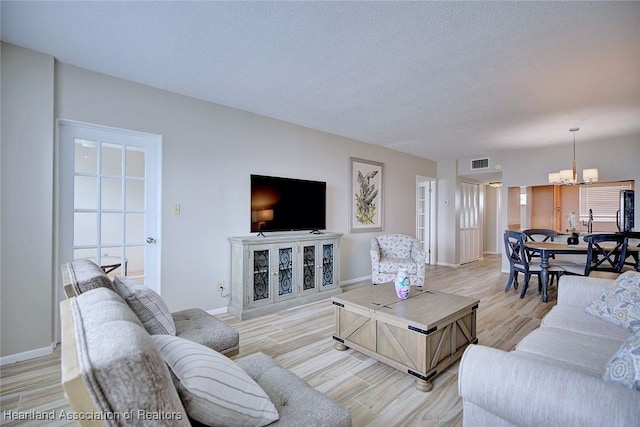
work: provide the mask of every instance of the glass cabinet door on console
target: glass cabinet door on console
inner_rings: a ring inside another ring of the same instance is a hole
[[[314,293],[329,289],[334,289],[337,285],[337,281],[335,269],[336,239],[332,241],[322,241],[303,245],[302,252],[302,263],[303,268],[301,280],[301,293]]]
[[[296,292],[294,285],[294,266],[293,259],[295,251],[295,247],[290,244],[284,245],[274,245],[254,246],[250,254],[250,260],[249,264],[252,269],[250,288],[247,293],[250,297],[250,305],[257,306],[294,297]]]
[[[297,291],[294,287],[294,264],[293,259],[295,251],[295,247],[288,245],[281,246],[275,245],[272,249],[272,254],[277,256],[277,258],[273,260],[274,264],[273,273],[274,278],[273,285],[274,296],[276,301],[287,299],[294,297]]]
[[[320,291],[335,288],[337,285],[336,268],[336,244],[334,240],[333,242],[322,242],[318,244],[319,266],[322,274],[319,278],[319,287]]]
[[[317,282],[318,272],[316,256],[317,252],[317,246],[314,242],[310,244],[304,244],[302,250],[302,263],[301,292],[304,293],[313,293],[317,292]]]
[[[272,254],[271,251],[271,245],[265,245],[263,246],[254,246],[250,252],[249,265],[251,269],[250,280],[247,284],[249,288],[246,293],[248,297],[248,305],[257,306],[264,304],[269,304],[273,302],[272,287],[272,274],[274,270],[271,265]]]

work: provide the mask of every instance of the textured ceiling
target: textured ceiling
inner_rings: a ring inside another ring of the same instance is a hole
[[[1,2],[1,40],[52,55],[59,61],[141,83],[436,160],[480,156],[506,149],[570,143],[570,127],[580,126],[580,140],[640,134],[640,2],[180,2]]]

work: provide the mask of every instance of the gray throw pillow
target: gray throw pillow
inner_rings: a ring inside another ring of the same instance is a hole
[[[586,311],[590,314],[608,321],[629,330],[634,331],[640,327],[640,272],[629,271],[622,274],[612,283],[598,299],[586,307]]]
[[[132,279],[127,278],[115,277],[114,282],[116,291],[127,303],[132,310],[138,317],[149,334],[163,334],[176,335],[176,330],[175,324],[168,307],[162,298],[155,292],[146,286]]]
[[[267,425],[279,419],[279,415],[274,405],[261,387],[243,370],[230,359],[215,351],[202,345],[177,337],[166,335],[154,335],[152,337],[172,372],[178,393],[189,417],[206,425],[233,427],[258,427]]]
[[[606,367],[605,373],[603,378],[607,381],[617,383],[625,387],[640,391],[640,329],[626,340],[609,362]]]

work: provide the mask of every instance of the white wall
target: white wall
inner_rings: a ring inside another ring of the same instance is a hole
[[[63,64],[56,64],[56,117],[159,134],[163,136],[163,158],[162,293],[173,310],[195,306],[211,309],[225,307],[228,302],[217,294],[217,281],[230,282],[229,236],[249,234],[250,214],[250,173],[327,181],[327,227],[330,231],[349,233],[348,196],[350,156],[359,157],[384,163],[385,230],[415,234],[415,197],[416,175],[435,176],[435,163],[383,148],[347,139],[238,110],[166,92]],[[370,276],[369,234],[346,234],[342,242],[341,281]],[[181,204],[181,215],[171,215],[170,207],[173,202]]]
[[[493,254],[502,253],[502,233],[499,229],[499,224],[501,224],[500,212],[501,202],[500,194],[501,196],[500,188],[496,188],[485,186],[484,193],[484,207],[483,252],[486,253]]]
[[[458,226],[459,222],[458,217],[459,211],[457,191],[458,178],[457,175],[457,164],[456,160],[438,161],[438,172],[436,209],[437,221],[437,254],[436,256],[437,264],[441,265],[454,266],[459,264],[459,249],[458,245],[459,233]]]
[[[54,117],[157,134],[163,138],[162,216],[162,294],[173,311],[195,306],[207,309],[225,308],[228,301],[217,293],[217,281],[224,280],[228,285],[230,274],[230,252],[227,236],[249,235],[250,217],[249,175],[253,173],[327,181],[327,230],[346,233],[341,243],[341,282],[371,275],[369,251],[371,233],[349,234],[349,200],[350,156],[384,163],[385,231],[415,234],[416,175],[436,177],[436,163],[387,149],[145,86],[56,62],[54,71],[52,58],[13,46],[6,50],[13,56],[43,59],[50,66],[35,71],[43,80],[55,78],[55,83],[46,88],[31,84],[20,85],[20,90],[38,99],[45,95],[35,111],[46,109],[47,120],[32,114],[31,104],[19,104],[16,95],[10,98],[3,93],[3,140],[7,121],[13,122],[14,116],[4,115],[5,100],[20,112],[10,129],[26,127],[41,134],[35,151],[23,144],[16,132],[7,151],[3,142],[2,160],[12,150],[26,150],[37,155],[45,165],[32,177],[22,175],[33,171],[34,167],[12,167],[10,184],[6,179],[3,162],[2,248],[3,266],[5,253],[12,253],[18,234],[29,241],[16,244],[26,259],[48,273],[44,294],[39,290],[39,297],[20,298],[7,313],[3,270],[2,326],[20,325],[25,313],[39,313],[38,339],[24,346],[17,337],[3,336],[2,354],[12,354],[51,343],[53,292],[50,275],[60,273],[51,256],[53,210],[52,202]],[[4,235],[24,217],[5,217],[5,190],[23,178],[35,181],[32,186],[49,187],[49,193],[42,199],[31,196],[22,201],[25,210],[37,211],[36,230],[31,231],[27,222],[14,233]],[[33,71],[29,61],[15,64],[11,73],[6,73],[3,49],[2,77],[4,86],[23,80]],[[40,282],[39,277],[32,277],[33,268],[17,268],[13,271],[22,281],[6,287],[8,297],[18,293],[23,282]],[[171,203],[181,203],[181,215],[171,215]],[[41,230],[38,223],[48,223],[50,228]],[[33,245],[44,245],[35,251]],[[51,106],[54,92],[55,105]]]
[[[54,84],[53,80],[54,62],[51,57],[9,45],[1,44],[1,114],[2,118],[1,137],[1,219],[0,298],[1,304],[0,339],[1,355],[29,352],[36,356],[51,345],[53,307],[52,299],[53,255],[53,185],[54,119],[53,112]]]

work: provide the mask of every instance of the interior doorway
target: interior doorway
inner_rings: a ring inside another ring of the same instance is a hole
[[[136,279],[160,294],[160,196],[161,136],[61,120],[58,124],[59,159],[58,164],[58,259],[60,264],[74,259],[87,258],[92,260],[111,276],[124,276]]]

